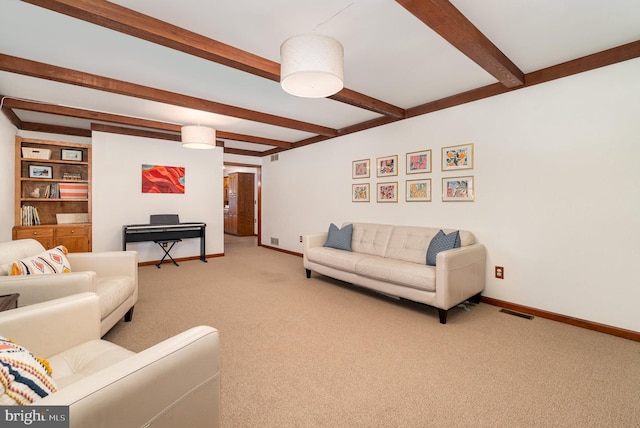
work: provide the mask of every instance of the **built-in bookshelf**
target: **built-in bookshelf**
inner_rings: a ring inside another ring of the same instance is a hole
[[[15,154],[15,225],[13,229],[13,239],[32,238],[39,240],[46,248],[52,248],[63,243],[70,251],[91,251],[91,146],[86,144],[72,143],[16,137]]]

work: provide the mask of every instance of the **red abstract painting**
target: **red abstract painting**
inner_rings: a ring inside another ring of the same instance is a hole
[[[142,193],[178,193],[183,194],[185,191],[185,167],[166,166],[150,165],[142,164]]]

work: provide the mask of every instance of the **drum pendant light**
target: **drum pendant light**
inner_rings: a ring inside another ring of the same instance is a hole
[[[282,44],[280,49],[281,59],[281,86],[287,92],[296,96],[308,98],[319,98],[331,96],[343,89],[343,67],[344,53],[342,45],[336,40],[328,36],[317,34],[306,34],[291,37]]]

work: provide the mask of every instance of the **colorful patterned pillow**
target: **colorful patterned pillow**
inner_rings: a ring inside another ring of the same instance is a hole
[[[37,357],[23,347],[16,344],[9,339],[0,336],[0,405],[27,405],[56,392],[57,388],[51,376],[51,369],[47,361]]]
[[[24,258],[13,263],[11,269],[10,275],[28,275],[41,274],[64,273],[71,271],[71,267],[66,255],[69,251],[62,244],[50,250],[48,250],[37,255]]]

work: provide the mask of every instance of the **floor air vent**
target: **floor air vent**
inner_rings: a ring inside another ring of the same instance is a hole
[[[506,309],[503,308],[498,311],[504,313],[511,315],[526,319],[531,320],[535,317],[534,316],[517,312]]]

